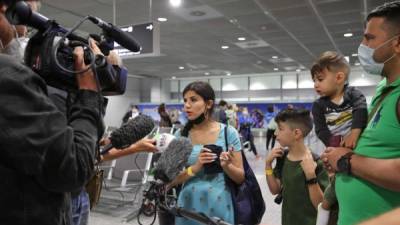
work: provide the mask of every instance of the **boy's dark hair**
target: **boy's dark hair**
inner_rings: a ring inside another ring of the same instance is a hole
[[[386,23],[387,22],[390,26],[389,31],[395,34],[398,34],[400,30],[399,31],[400,23],[400,1],[392,1],[394,2],[389,2],[377,7],[368,14],[366,21],[368,21],[372,18],[376,17],[380,17],[384,18]]]
[[[275,120],[279,125],[279,123],[284,122],[288,124],[292,129],[299,129],[303,132],[303,137],[306,137],[312,129],[313,125],[313,123],[310,115],[310,111],[305,109],[287,109],[280,111],[276,117],[275,116]]]
[[[327,51],[323,53],[322,53],[315,63],[313,65],[311,69],[311,76],[313,80],[317,74],[321,73],[324,69],[326,69],[331,72],[343,72],[346,77],[346,81],[350,71],[350,66],[349,64],[342,54],[332,51]]]

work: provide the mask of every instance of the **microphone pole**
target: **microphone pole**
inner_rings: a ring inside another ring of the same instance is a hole
[[[167,211],[176,216],[181,216],[195,221],[205,225],[233,225],[231,224],[226,222],[219,218],[215,217],[212,218],[208,216],[203,213],[199,213],[184,209],[185,208],[177,207],[172,207],[170,208],[160,203],[159,207]]]

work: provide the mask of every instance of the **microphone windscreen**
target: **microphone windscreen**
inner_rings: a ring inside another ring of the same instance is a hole
[[[110,140],[113,146],[118,149],[122,149],[127,147],[143,138],[152,131],[155,125],[154,121],[150,116],[144,115],[139,115],[126,123],[120,128],[114,131],[111,135]]]
[[[158,151],[162,153],[163,152],[167,149],[169,145],[176,137],[174,135],[167,133],[162,133],[164,134],[159,134],[157,138],[156,139],[156,147]]]
[[[193,146],[192,146],[191,142],[188,138],[182,137],[178,137],[180,138],[173,139],[170,143],[165,151],[161,155],[158,161],[154,171],[154,175],[155,179],[159,179],[165,182],[169,182],[176,178],[179,174],[185,167],[187,164],[188,159],[192,151]]]

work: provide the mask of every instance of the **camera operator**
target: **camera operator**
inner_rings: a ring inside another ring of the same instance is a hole
[[[98,93],[96,82],[91,70],[77,76],[77,81],[79,88],[75,101],[71,103],[68,120],[56,107],[47,96],[47,90],[45,82],[40,77],[28,68],[6,56],[0,53],[0,90],[2,97],[0,101],[1,125],[2,129],[0,133],[1,147],[4,153],[0,160],[0,174],[5,182],[0,188],[0,197],[1,205],[0,224],[7,224],[70,224],[69,206],[70,202],[69,192],[81,189],[92,175],[94,164],[94,154],[97,141],[102,131],[100,127],[101,119],[102,98]],[[7,48],[13,41],[15,31],[4,16],[4,6],[0,0],[0,38],[3,47]],[[81,47],[74,50],[75,61],[74,65],[76,70],[80,70],[86,67],[83,61],[83,52]]]

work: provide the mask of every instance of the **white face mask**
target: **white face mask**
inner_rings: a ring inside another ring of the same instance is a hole
[[[28,40],[28,38],[14,38],[6,47],[0,50],[0,52],[11,56],[22,62],[24,61],[24,56],[25,50]]]
[[[384,67],[384,64],[389,61],[395,57],[395,54],[394,54],[382,63],[377,63],[373,58],[375,51],[382,47],[391,41],[395,38],[399,36],[400,35],[396,35],[385,42],[383,43],[375,49],[373,49],[361,43],[358,49],[358,57],[361,65],[365,71],[373,75],[381,75]]]
[[[7,46],[3,46],[2,42],[0,41],[1,44],[0,45],[1,49],[0,50],[1,53],[6,54],[15,58],[21,62],[25,61],[24,60],[24,56],[25,50],[29,40],[27,37],[18,37],[16,30],[15,31],[17,38],[13,38],[10,43],[9,42]]]

